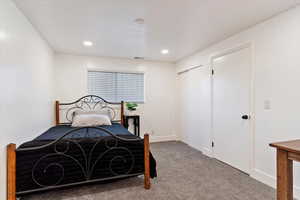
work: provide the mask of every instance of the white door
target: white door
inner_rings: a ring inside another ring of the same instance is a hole
[[[250,130],[250,87],[251,53],[251,48],[243,48],[220,57],[216,57],[212,61],[214,73],[213,76],[213,102],[212,106],[213,112],[213,140],[214,146],[213,150],[215,158],[247,173],[250,171],[250,145],[251,141]]]

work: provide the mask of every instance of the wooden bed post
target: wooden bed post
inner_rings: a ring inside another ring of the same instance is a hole
[[[16,200],[16,145],[14,144],[9,144],[7,147],[7,200]]]
[[[150,184],[151,186],[150,179],[150,161],[149,156],[150,154],[149,145],[150,147],[149,142],[149,136],[150,135],[146,134],[144,136],[144,171],[145,169],[144,174],[144,188],[146,189],[150,189]]]
[[[59,110],[59,101],[55,101],[55,112],[56,116],[55,114],[56,118],[56,125],[59,125],[60,121]]]
[[[121,114],[120,112],[121,116],[121,123],[124,127],[124,101],[121,101]]]

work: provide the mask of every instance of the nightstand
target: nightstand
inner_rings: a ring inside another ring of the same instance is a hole
[[[128,129],[129,127],[129,120],[132,119],[133,121],[134,129],[134,133],[136,136],[140,136],[140,116],[138,115],[125,115],[124,118],[124,127]]]

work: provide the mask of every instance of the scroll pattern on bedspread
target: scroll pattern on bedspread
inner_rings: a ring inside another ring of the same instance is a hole
[[[17,193],[37,190],[43,188],[48,188],[80,182],[84,182],[112,177],[121,177],[125,175],[136,174],[142,174],[144,169],[143,156],[143,140],[134,136],[116,136],[104,128],[96,127],[90,127],[86,128],[79,128],[69,131],[61,137],[55,140],[45,141],[33,141],[26,144],[17,149]],[[107,133],[109,136],[93,137],[89,136],[89,129],[95,129]],[[87,129],[85,137],[76,137],[76,130]]]

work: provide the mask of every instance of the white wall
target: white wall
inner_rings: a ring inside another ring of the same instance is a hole
[[[87,73],[88,69],[100,69],[118,71],[140,71],[145,72],[145,97],[146,101],[144,104],[140,104],[138,110],[141,116],[141,134],[149,132],[151,141],[176,140],[176,135],[174,126],[175,114],[175,77],[176,77],[174,64],[162,62],[139,61],[128,59],[122,59],[99,57],[75,56],[64,54],[55,54],[55,67],[56,99],[62,102],[69,102],[77,99],[87,94]]]
[[[189,91],[185,91],[187,100],[184,102],[194,102],[194,105],[199,104],[208,104],[207,108],[201,107],[191,111],[192,119],[181,120],[182,125],[198,127],[196,132],[189,131],[187,135],[182,131],[183,138],[200,138],[193,142],[188,139],[184,140],[201,150],[207,149],[211,150],[209,138],[210,138],[210,131],[208,131],[210,124],[209,101],[210,85],[208,79],[210,73],[207,73],[211,56],[226,49],[230,49],[248,42],[252,42],[254,61],[253,67],[254,81],[254,119],[255,124],[254,131],[254,166],[251,175],[256,178],[270,185],[275,186],[275,150],[269,146],[269,143],[282,140],[299,139],[300,137],[299,115],[300,111],[300,93],[299,89],[300,81],[300,6],[284,13],[221,42],[182,60],[177,63],[177,70],[179,71],[193,65],[204,64],[206,67],[193,71],[188,72],[185,76],[190,76],[191,79],[177,77],[179,86],[184,90],[191,87],[187,85],[193,85],[197,90]],[[296,195],[300,198],[300,169],[298,164],[296,164],[295,171]],[[271,100],[271,110],[264,110],[264,100]],[[195,124],[199,121],[207,122],[209,124]],[[189,112],[189,109],[183,109],[183,112]],[[192,93],[201,93],[196,95]]]
[[[208,155],[210,152],[210,109],[211,103],[210,99],[211,95],[210,90],[210,71],[208,67],[201,67],[177,76],[177,84],[179,88],[179,96],[178,101],[179,108],[178,112],[179,122],[178,126],[179,130],[178,133],[181,140],[193,147],[200,150]]]
[[[11,0],[0,0],[0,92],[1,90],[0,99],[0,119],[1,123],[0,130],[0,142],[1,146],[0,153],[0,199],[6,199],[6,144],[13,143],[19,144],[27,140],[31,140],[51,125],[54,122],[52,86],[52,64],[53,52],[18,9]]]

